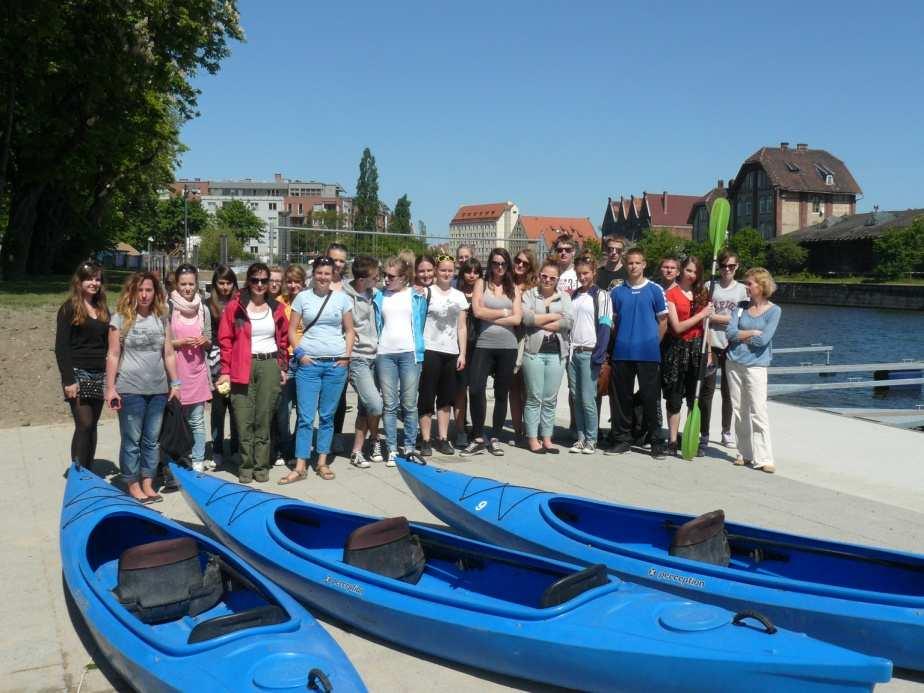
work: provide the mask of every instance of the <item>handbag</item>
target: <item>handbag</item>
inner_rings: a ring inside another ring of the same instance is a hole
[[[597,381],[597,397],[600,398],[609,394],[610,379],[612,374],[612,367],[610,361],[607,360],[601,365]]]
[[[193,443],[192,435],[183,412],[183,407],[178,399],[174,398],[168,401],[164,410],[159,441],[161,450],[170,458],[177,461],[190,459]]]

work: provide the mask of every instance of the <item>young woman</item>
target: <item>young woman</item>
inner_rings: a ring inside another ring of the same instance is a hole
[[[71,444],[71,459],[83,468],[91,469],[97,446],[97,426],[103,407],[109,323],[110,316],[104,290],[102,268],[94,262],[85,262],[78,266],[70,282],[70,295],[58,311],[55,352],[65,399],[69,403],[75,426]]]
[[[772,359],[772,341],[781,316],[781,308],[769,301],[777,286],[766,268],[751,268],[745,275],[745,283],[749,298],[748,305],[733,312],[726,333],[730,344],[726,362],[733,408],[738,454],[735,464],[741,466],[748,464],[767,473],[773,473],[775,468],[770,435],[767,407],[767,369]]]
[[[578,440],[570,449],[571,453],[591,454],[595,452],[598,434],[598,414],[596,404],[597,383],[600,369],[606,358],[612,324],[612,304],[608,293],[599,289],[595,284],[595,263],[591,257],[581,257],[575,263],[574,268],[577,278],[578,286],[571,296],[571,313],[572,321],[570,355],[567,366],[568,385],[573,402],[575,424]]]
[[[194,265],[183,263],[174,272],[175,287],[169,299],[172,342],[176,356],[178,378],[181,382],[180,399],[186,420],[193,438],[191,457],[192,468],[198,472],[205,471],[205,430],[204,415],[205,403],[211,400],[211,378],[206,357],[212,341],[211,323],[198,291],[198,273]]]
[[[418,428],[417,402],[419,377],[419,364],[423,363],[424,351],[423,328],[427,313],[426,298],[408,285],[407,278],[412,271],[405,261],[397,257],[391,257],[384,263],[385,289],[374,296],[374,303],[377,308],[377,326],[379,341],[376,359],[376,370],[384,402],[383,422],[388,453],[386,466],[396,466],[397,447],[397,420],[399,406],[403,412],[404,432],[404,454],[415,451]]]
[[[301,331],[297,331],[295,340],[289,340],[288,353],[288,362],[286,382],[282,385],[271,431],[272,454],[276,456],[275,466],[284,466],[287,461],[294,458],[294,443],[291,425],[291,412],[296,403],[296,378],[297,364],[293,356],[294,348],[301,339]],[[283,304],[286,317],[291,323],[291,306],[297,295],[305,288],[307,277],[305,270],[299,265],[288,265],[283,275],[284,290],[279,297],[279,301]]]
[[[471,368],[471,361],[477,336],[477,331],[478,322],[471,307],[473,293],[475,285],[483,276],[482,268],[479,260],[475,257],[470,256],[459,264],[458,273],[454,281],[455,285],[466,299],[467,305],[466,314],[467,318],[466,333],[467,341],[465,347],[465,361],[468,367],[456,372],[456,394],[453,407],[454,411],[456,437],[455,446],[464,449],[469,443],[465,429],[468,400],[468,391]]]
[[[436,281],[429,288],[428,310],[424,330],[425,355],[421,372],[419,409],[420,413],[421,455],[426,456],[432,455],[434,446],[439,454],[454,455],[454,449],[448,440],[448,434],[451,408],[456,396],[457,374],[466,368],[465,353],[467,342],[467,318],[468,302],[462,292],[452,286],[455,259],[447,254],[436,257]],[[434,410],[437,416],[438,438],[435,445],[431,445],[431,424]]]
[[[286,382],[288,359],[288,322],[283,305],[267,296],[270,276],[269,268],[263,263],[254,263],[247,270],[247,285],[228,305],[221,318],[218,335],[221,352],[221,374],[216,387],[223,388],[230,384],[232,408],[239,434],[241,459],[238,476],[241,483],[267,482],[269,478],[270,454],[270,428],[281,386]]]
[[[476,342],[471,366],[472,370],[470,392],[472,423],[472,440],[462,455],[474,455],[487,451],[496,456],[504,455],[496,437],[501,431],[506,417],[507,401],[517,354],[516,326],[520,324],[522,315],[521,294],[514,284],[510,256],[504,248],[496,248],[491,251],[486,279],[477,281],[473,292],[472,307],[475,315],[481,322],[481,330]],[[489,373],[494,373],[494,403],[492,436],[485,436],[484,427],[486,415],[486,384]]]
[[[212,339],[212,345],[209,351],[208,360],[212,382],[216,385],[221,373],[221,350],[217,337],[221,316],[230,301],[238,293],[238,282],[235,272],[227,265],[219,264],[212,274],[211,293],[207,303]],[[230,455],[237,455],[239,448],[239,442],[236,424],[230,410],[230,390],[221,391],[215,388],[212,397],[210,418],[212,446],[212,460],[206,462],[206,467],[213,469],[223,464],[224,423],[226,412],[228,415],[230,434]]]
[[[312,450],[312,429],[316,414],[319,420],[316,445],[317,457],[314,473],[326,481],[336,477],[327,462],[334,434],[334,416],[345,385],[355,336],[352,315],[352,303],[343,291],[334,291],[331,287],[333,279],[333,260],[324,256],[313,262],[311,288],[300,292],[292,303],[288,337],[294,342],[302,329],[302,336],[294,350],[294,355],[297,362],[296,383],[298,402],[298,421],[295,446],[295,468],[278,483],[285,485],[305,479],[307,475],[307,466]]]
[[[427,295],[427,290],[433,285],[435,276],[436,262],[432,255],[425,254],[416,257],[414,268],[414,287],[417,292],[425,296]]]
[[[106,364],[106,399],[112,409],[119,412],[121,442],[119,459],[122,478],[127,482],[129,495],[143,503],[157,502],[163,499],[152,487],[159,459],[159,438],[163,413],[167,401],[180,396],[181,383],[178,378],[170,324],[167,318],[167,308],[159,279],[151,272],[139,272],[130,276],[126,281],[110,323]]]
[[[282,267],[278,266],[272,266],[270,269],[270,280],[267,297],[279,301],[284,293],[284,271]]]
[[[512,380],[509,398],[511,421],[517,444],[522,444],[524,437],[524,409],[526,393],[522,368],[524,349],[525,329],[523,324],[517,327],[518,351],[518,356],[514,374]],[[537,286],[538,263],[532,251],[524,248],[513,257],[513,270],[514,282],[520,292],[521,296],[525,296],[526,292]]]
[[[551,437],[554,429],[557,398],[564,365],[568,356],[571,320],[571,299],[566,293],[558,292],[559,268],[557,260],[549,259],[541,267],[539,273],[539,286],[529,289],[523,296],[523,322],[526,328],[522,369],[525,381],[526,396],[525,409],[525,428],[529,449],[536,454],[558,454],[558,449],[553,445]]]
[[[688,410],[692,408],[695,398],[702,357],[703,321],[714,312],[703,279],[703,265],[697,257],[691,257],[681,263],[676,283],[664,293],[667,301],[669,335],[663,351],[661,375],[662,387],[668,418],[668,454],[676,456],[681,404],[686,401]],[[708,437],[708,428],[700,435],[697,456],[704,455]],[[703,419],[707,426],[709,420]]]

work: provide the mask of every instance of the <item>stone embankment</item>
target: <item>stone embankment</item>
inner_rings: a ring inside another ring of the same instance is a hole
[[[802,282],[779,282],[777,291],[774,295],[774,300],[780,303],[806,304],[908,310],[924,310],[924,286],[916,285],[880,285]]]

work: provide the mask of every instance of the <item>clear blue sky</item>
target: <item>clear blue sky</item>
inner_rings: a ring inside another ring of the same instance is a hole
[[[247,35],[216,76],[199,75],[201,116],[184,126],[182,138],[189,149],[177,174],[190,177],[271,179],[276,171],[292,178],[338,181],[353,193],[362,149],[369,145],[378,163],[381,199],[392,206],[400,194],[409,194],[414,219],[424,219],[432,235],[445,229],[459,204],[514,200],[523,214],[588,217],[599,226],[608,197],[650,190],[702,195],[720,178],[733,178],[741,162],[761,146],[805,142],[844,159],[865,192],[858,209],[924,207],[924,3],[816,2],[735,3],[493,2],[324,3],[241,0],[241,21]]]

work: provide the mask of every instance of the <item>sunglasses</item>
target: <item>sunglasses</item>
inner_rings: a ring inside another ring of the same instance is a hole
[[[542,281],[546,281],[548,282],[553,281],[557,281],[558,277],[550,275],[544,274],[540,274],[539,277]]]
[[[267,278],[251,277],[248,280],[251,285],[266,285],[271,281]]]
[[[723,269],[730,270],[735,269],[737,268],[737,264],[723,264],[719,266]]]
[[[491,265],[495,267],[506,267],[507,264],[506,261],[493,261],[492,260]]]
[[[572,253],[574,252],[574,248],[570,247],[561,247],[557,249],[558,254],[568,253]]]
[[[445,261],[454,262],[455,262],[455,258],[452,258],[454,257],[448,255],[442,254],[443,255],[438,255],[435,259],[437,263],[440,263]]]
[[[518,266],[527,266],[529,265],[529,261],[525,259],[518,258],[514,260],[514,264]]]

